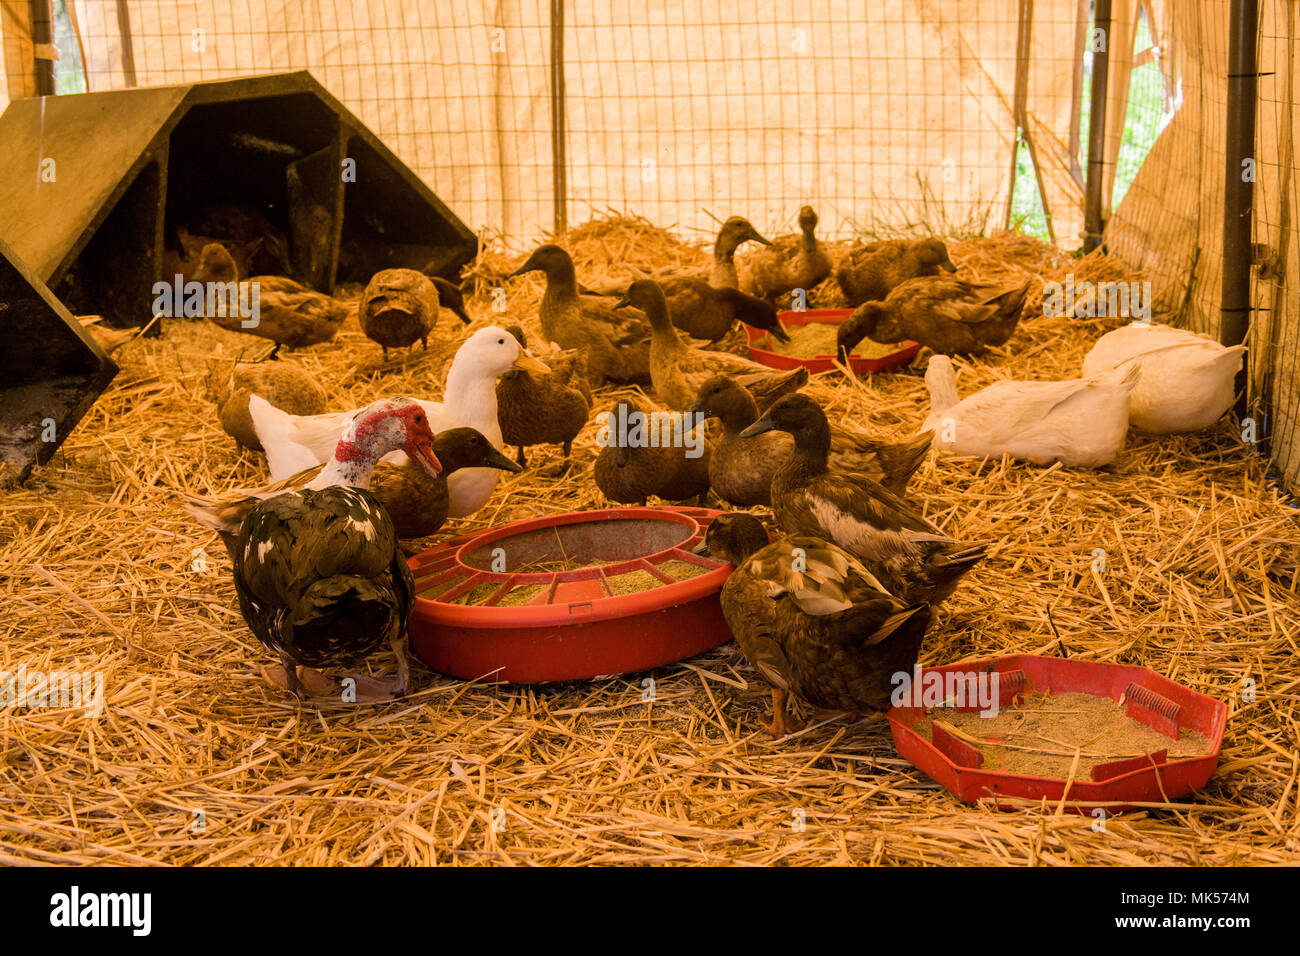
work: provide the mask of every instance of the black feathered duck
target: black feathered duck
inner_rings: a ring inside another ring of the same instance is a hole
[[[397,656],[397,677],[385,680],[355,675],[356,700],[384,699],[405,694],[409,678],[406,629],[414,600],[414,580],[398,545],[393,523],[377,498],[368,490],[375,465],[386,454],[401,449],[433,478],[441,472],[426,411],[410,398],[390,398],[368,405],[345,427],[332,457],[317,477],[300,489],[262,500],[244,517],[233,553],[235,587],[245,621],[264,646],[280,656],[284,670],[266,669],[267,678],[297,694],[304,683],[314,692],[336,691],[336,685],[311,669],[327,666],[353,667],[385,643]]]

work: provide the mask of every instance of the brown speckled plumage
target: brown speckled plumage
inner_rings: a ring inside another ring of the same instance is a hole
[[[616,424],[610,428],[611,440],[599,453],[593,467],[594,479],[601,493],[612,502],[644,505],[651,496],[670,501],[683,501],[705,495],[709,488],[708,466],[709,448],[701,436],[701,456],[690,457],[684,444],[651,446],[644,444],[619,448]],[[653,410],[628,401],[619,401],[611,411],[612,421],[629,420],[634,411],[644,415]]]
[[[769,246],[749,254],[744,261],[748,272],[747,291],[758,298],[789,307],[791,290],[802,289],[807,295],[831,274],[832,264],[825,247],[817,240],[814,232],[819,218],[811,206],[801,207],[799,217],[800,235],[779,237]]]
[[[723,587],[721,601],[727,622],[746,658],[773,690],[774,718],[768,733],[779,735],[799,728],[784,710],[789,695],[822,709],[856,715],[888,709],[895,674],[912,671],[931,615],[925,603],[909,604],[892,594],[866,564],[830,542],[814,537],[793,537],[768,544],[760,523],[750,514],[728,514],[713,519],[705,540],[709,554],[738,565]]]
[[[358,308],[358,316],[362,329],[369,338],[380,345],[386,357],[388,348],[404,348],[418,341],[427,349],[427,336],[437,322],[439,314],[439,291],[432,280],[420,272],[410,269],[397,268],[383,270],[372,276],[363,293]]]
[[[713,491],[724,500],[743,507],[771,504],[771,479],[793,452],[794,442],[790,435],[773,430],[750,438],[741,438],[739,434],[759,418],[759,410],[750,394],[727,376],[714,376],[703,385],[692,411],[720,420],[724,432],[713,448],[710,461],[710,480]],[[930,431],[901,443],[883,442],[842,427],[831,426],[831,447],[830,464],[833,469],[859,472],[877,480],[895,494],[903,494],[909,480],[926,456],[933,436]]]
[[[496,386],[498,413],[504,444],[518,446],[518,464],[526,464],[525,448],[538,444],[561,444],[564,458],[568,460],[572,441],[587,423],[592,401],[590,385],[587,379],[586,349],[577,349],[563,355],[547,355],[548,373],[535,373],[515,368],[503,374]],[[526,348],[524,333],[515,325],[508,329]]]
[[[836,271],[836,279],[849,305],[856,306],[864,302],[884,299],[895,286],[911,278],[938,275],[940,270],[954,271],[956,267],[950,260],[945,244],[940,240],[931,238],[920,240],[883,240],[856,247],[847,254]]]
[[[850,352],[864,336],[883,344],[910,339],[941,354],[981,353],[986,347],[1001,345],[1011,337],[1019,322],[1031,281],[1012,286],[978,284],[947,276],[912,279],[900,284],[881,302],[865,302],[837,330],[837,348]]]
[[[236,364],[226,378],[216,386],[216,398],[219,420],[224,431],[241,446],[256,451],[262,451],[262,445],[256,434],[248,409],[249,395],[258,394],[276,408],[295,415],[315,415],[325,412],[326,395],[323,389],[308,372],[288,362],[275,360],[266,361]]]

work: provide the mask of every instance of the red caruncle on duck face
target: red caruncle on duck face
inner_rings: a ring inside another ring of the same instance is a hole
[[[433,451],[434,436],[423,408],[412,399],[396,398],[375,403],[357,416],[343,435],[336,451],[336,457],[341,461],[376,460],[392,450],[402,450],[432,477],[437,477],[441,471],[441,465]]]

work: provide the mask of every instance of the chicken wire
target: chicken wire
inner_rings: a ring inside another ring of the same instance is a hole
[[[1077,130],[1082,93],[1077,72],[1088,21],[1088,0],[836,0],[810,7],[787,0],[683,4],[621,0],[448,0],[428,5],[396,0],[59,0],[75,23],[89,91],[307,69],[376,132],[470,227],[500,234],[515,248],[527,246],[565,219],[574,223],[609,209],[628,211],[689,234],[710,234],[728,214],[747,215],[762,231],[790,230],[800,204],[813,202],[827,237],[919,230],[970,233],[1000,229],[1009,219],[1018,127],[1029,144],[1052,235],[1068,248],[1079,244],[1082,186]],[[30,51],[6,56],[9,95],[32,95],[15,77],[30,66]],[[554,137],[553,97],[561,77],[563,135]]]

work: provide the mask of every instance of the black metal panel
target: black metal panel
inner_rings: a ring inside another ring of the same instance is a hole
[[[3,357],[0,361],[0,477],[25,480],[34,465],[48,460],[115,375],[117,367],[33,273],[21,262],[11,248],[0,239],[0,328],[3,332]]]

